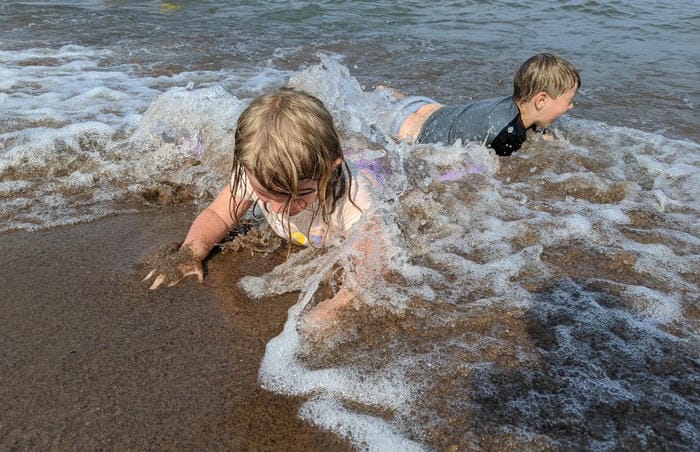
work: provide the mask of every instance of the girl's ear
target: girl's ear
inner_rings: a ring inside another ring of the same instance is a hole
[[[339,157],[333,162],[332,170],[333,169],[334,170],[342,163],[343,159]]]

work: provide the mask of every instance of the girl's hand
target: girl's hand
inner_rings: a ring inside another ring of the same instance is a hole
[[[186,246],[180,247],[176,244],[164,246],[158,249],[150,256],[146,259],[145,263],[152,269],[141,282],[146,282],[154,278],[149,290],[155,290],[165,283],[169,287],[174,286],[187,276],[195,275],[199,283],[202,283],[204,279],[204,273],[201,261],[197,258],[190,247]]]
[[[309,310],[309,318],[316,323],[328,323],[333,322],[341,310],[347,308],[355,297],[355,292],[342,286],[334,296],[322,301]]]
[[[314,336],[331,331],[342,311],[348,308],[351,304],[355,296],[355,292],[347,288],[343,287],[332,297],[322,301],[308,310],[302,319],[300,326],[300,332],[307,336]]]

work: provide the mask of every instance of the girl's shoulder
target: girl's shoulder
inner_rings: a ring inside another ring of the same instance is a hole
[[[390,174],[390,167],[384,150],[351,150],[346,153],[348,157],[347,163],[355,179],[365,184],[371,189],[379,189],[387,184]]]

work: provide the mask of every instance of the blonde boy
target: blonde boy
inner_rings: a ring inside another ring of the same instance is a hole
[[[495,150],[496,154],[506,156],[518,150],[527,139],[527,129],[534,129],[548,139],[555,138],[547,129],[557,118],[572,108],[575,95],[581,84],[580,74],[570,63],[560,56],[548,53],[542,53],[529,58],[514,75],[514,95],[453,106],[445,106],[425,97],[396,95],[397,100],[383,118],[383,128],[395,138],[411,143],[436,143],[451,144],[459,139],[463,142],[474,141],[481,142]]]

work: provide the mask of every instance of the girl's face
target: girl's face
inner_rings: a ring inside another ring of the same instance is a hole
[[[262,203],[264,208],[275,213],[282,213],[287,209],[289,216],[297,215],[307,208],[312,206],[317,197],[318,187],[318,182],[311,179],[305,179],[299,182],[299,192],[293,203],[289,204],[291,196],[271,192],[265,188],[246,170],[246,175],[253,189]]]

